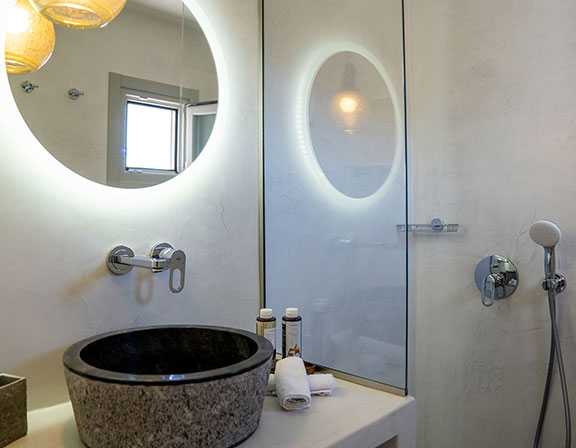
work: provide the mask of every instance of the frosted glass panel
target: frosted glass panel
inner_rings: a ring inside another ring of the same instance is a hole
[[[334,1],[330,0],[264,0],[264,144],[265,220],[265,300],[279,318],[287,307],[298,307],[303,318],[303,358],[317,364],[399,388],[406,389],[406,286],[407,247],[405,234],[396,232],[396,224],[405,223],[406,205],[402,14],[401,0]]]

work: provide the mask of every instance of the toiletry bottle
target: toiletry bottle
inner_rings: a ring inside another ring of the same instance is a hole
[[[256,331],[258,335],[262,336],[269,340],[272,344],[275,354],[276,348],[276,319],[273,315],[273,310],[269,308],[262,308],[259,313],[259,317],[257,317]]]
[[[286,308],[285,316],[282,317],[282,358],[294,356],[302,357],[301,350],[302,352],[302,317],[298,315],[298,308]]]

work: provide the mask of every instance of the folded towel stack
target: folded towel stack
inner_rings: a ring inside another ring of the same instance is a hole
[[[275,379],[276,391],[280,405],[284,410],[298,410],[308,408],[310,405],[311,397],[308,379],[302,358],[296,357],[288,357],[277,362],[275,372]]]
[[[311,395],[326,396],[331,395],[335,386],[335,380],[332,374],[316,374],[307,376]],[[274,374],[270,374],[266,392],[267,395],[276,395],[276,377]]]

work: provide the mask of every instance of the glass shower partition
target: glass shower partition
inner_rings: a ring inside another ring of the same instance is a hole
[[[340,0],[262,0],[263,26],[264,158],[264,241],[265,303],[279,319],[286,307],[298,307],[303,320],[302,356],[305,360],[398,393],[405,393],[407,386],[407,236],[395,226],[407,223],[403,5],[399,0]]]

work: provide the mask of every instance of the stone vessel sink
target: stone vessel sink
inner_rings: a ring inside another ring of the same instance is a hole
[[[228,328],[205,326],[161,326],[130,329],[103,334],[75,343],[64,354],[65,375],[79,433],[83,442],[90,448],[152,447],[157,448],[198,447],[233,447],[247,439],[257,428],[261,414],[273,351],[272,345],[265,339],[251,332]]]

